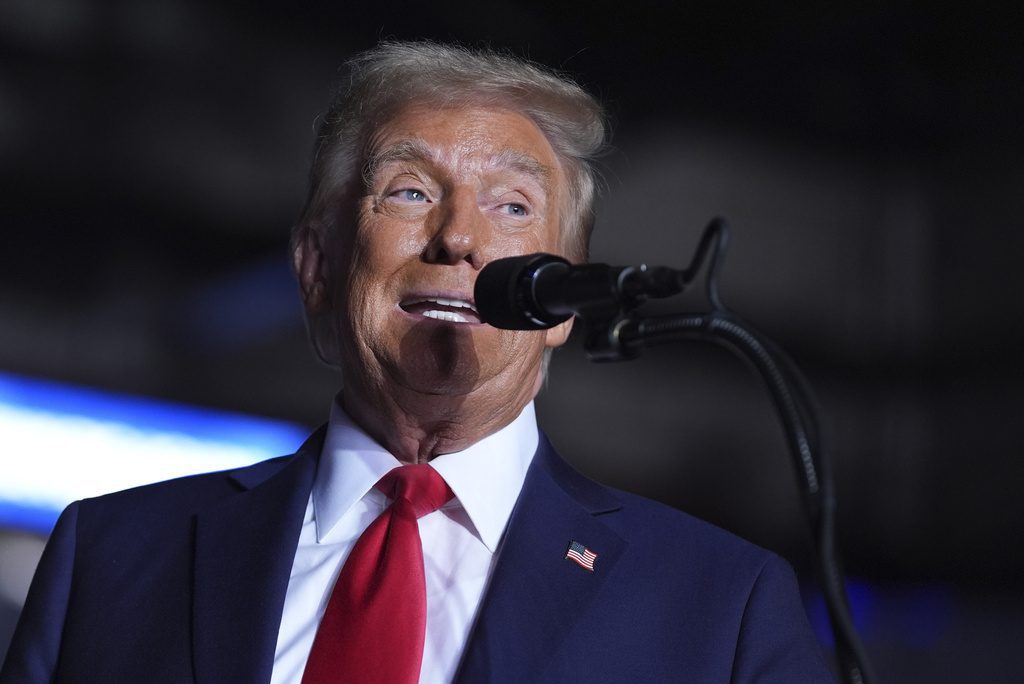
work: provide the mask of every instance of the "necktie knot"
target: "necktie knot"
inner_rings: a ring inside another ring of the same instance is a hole
[[[410,464],[395,468],[383,476],[375,486],[380,491],[394,501],[396,506],[408,505],[417,519],[437,510],[455,496],[452,491],[437,471],[427,464]]]

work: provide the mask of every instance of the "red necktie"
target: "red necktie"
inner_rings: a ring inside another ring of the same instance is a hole
[[[397,684],[418,682],[423,653],[426,619],[426,596],[423,555],[417,519],[441,507],[454,496],[441,476],[428,464],[399,466],[386,474],[375,486],[394,501],[359,537],[341,571],[318,629],[302,679],[303,684],[333,684],[337,682],[375,682]]]

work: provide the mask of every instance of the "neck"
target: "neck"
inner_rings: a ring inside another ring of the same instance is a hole
[[[461,451],[514,421],[539,388],[539,381],[533,391],[498,395],[499,401],[489,400],[480,394],[494,397],[494,393],[474,392],[466,395],[448,396],[398,390],[368,393],[358,386],[347,383],[341,397],[342,406],[353,421],[403,463],[425,463],[439,455]]]

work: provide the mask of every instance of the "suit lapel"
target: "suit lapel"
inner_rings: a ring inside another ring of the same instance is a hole
[[[297,454],[275,472],[270,472],[270,465],[242,470],[233,478],[242,491],[196,517],[193,622],[194,665],[197,682],[268,682],[271,676],[281,613],[302,521],[315,475],[317,457],[320,451],[323,435],[323,429],[308,440]]]
[[[616,510],[621,506],[607,491],[575,472],[556,455],[550,444],[543,437],[505,534],[494,573],[455,681],[466,682],[509,681],[537,681],[570,632],[585,615],[626,544],[596,516]],[[570,541],[578,541],[597,554],[593,573],[564,558]]]

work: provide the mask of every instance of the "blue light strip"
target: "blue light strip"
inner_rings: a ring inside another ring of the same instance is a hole
[[[0,373],[0,498],[0,525],[48,533],[62,508],[76,498],[192,473],[242,466],[295,451],[308,434],[308,429],[288,422],[176,404],[171,402],[123,395]]]
[[[139,430],[180,433],[202,440],[212,440],[275,453],[288,453],[296,448],[295,436],[308,434],[307,430],[291,423],[237,413],[200,408],[156,399],[114,394],[90,388],[74,387],[50,381],[23,378],[0,372],[0,403],[57,414],[83,416],[98,420],[130,425]]]

